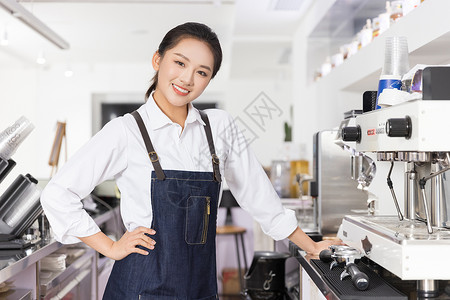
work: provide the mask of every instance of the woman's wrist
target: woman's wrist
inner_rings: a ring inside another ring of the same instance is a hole
[[[315,242],[305,233],[298,227],[294,230],[294,231],[288,238],[300,248],[308,253],[315,253],[317,248],[317,243]]]
[[[93,235],[85,237],[78,237],[79,239],[87,245],[103,255],[110,258],[113,258],[113,247],[115,242],[112,240],[102,232],[101,231]]]

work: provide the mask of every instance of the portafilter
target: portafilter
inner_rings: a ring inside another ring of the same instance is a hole
[[[369,279],[367,275],[359,270],[360,269],[356,265],[363,256],[359,250],[348,246],[338,245],[332,245],[327,249],[320,251],[319,257],[322,261],[327,263],[331,262],[330,266],[330,270],[337,266],[343,266],[344,270],[339,277],[341,281],[350,275],[353,285],[359,290],[366,290],[369,285]]]

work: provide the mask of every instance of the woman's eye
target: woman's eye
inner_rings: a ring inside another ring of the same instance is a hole
[[[175,63],[181,66],[184,66],[184,63],[179,61],[175,61]]]
[[[207,75],[204,71],[200,71],[198,72],[201,76],[206,77]]]

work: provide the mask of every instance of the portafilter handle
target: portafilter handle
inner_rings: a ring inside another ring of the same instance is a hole
[[[331,250],[327,249],[323,249],[319,254],[319,257],[322,262],[329,263],[333,261],[332,254]]]
[[[367,275],[359,270],[359,269],[355,263],[348,263],[346,266],[346,270],[347,272],[351,277],[353,285],[357,288],[357,289],[362,291],[367,289],[369,285],[369,279]]]

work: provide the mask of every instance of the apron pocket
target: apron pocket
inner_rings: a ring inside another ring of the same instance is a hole
[[[210,203],[211,201],[210,197],[204,196],[192,196],[187,199],[186,220],[185,239],[187,244],[205,244],[207,239],[208,226],[209,222],[210,212]]]

